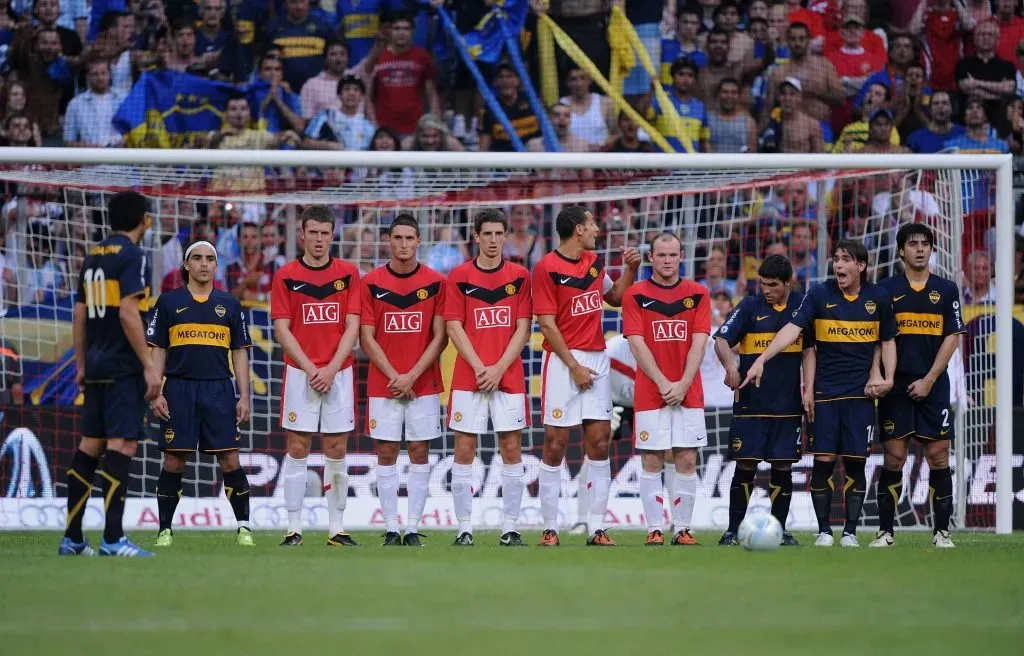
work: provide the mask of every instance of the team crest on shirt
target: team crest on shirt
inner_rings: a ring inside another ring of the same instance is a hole
[[[507,296],[511,296],[516,294],[517,290],[515,285],[510,283],[506,285],[504,289]]]
[[[649,433],[646,431],[641,431],[639,435],[639,440],[642,441],[647,441],[649,438]]]
[[[334,289],[338,292],[344,291],[345,287],[345,280],[339,279],[333,282]]]
[[[731,446],[732,450],[739,452],[742,446],[742,440],[737,437],[731,440]]]
[[[316,24],[311,22],[312,23],[307,24],[307,30],[311,33],[315,33],[317,30],[317,26]]]
[[[371,429],[376,429],[377,425],[377,423],[375,419],[370,419],[369,425]]]
[[[867,301],[864,306],[866,311],[870,314],[874,314],[877,308],[877,307],[874,301]]]
[[[164,436],[165,442],[169,444],[174,440],[175,434],[172,429],[166,429],[164,432]]]
[[[594,267],[590,267],[589,272],[590,277],[595,278],[598,276],[598,272],[596,268]]]
[[[227,311],[224,305],[216,305],[214,310],[218,317],[222,318],[226,315]]]
[[[294,422],[297,420],[297,416],[296,412],[292,411],[291,410],[288,414],[288,418],[289,422]]]
[[[416,292],[416,294],[417,298],[422,301],[422,300],[426,300],[428,297],[428,291],[425,289],[421,289]]]
[[[457,423],[461,423],[463,418],[463,416],[461,412],[455,412],[453,416],[454,421]]]
[[[561,409],[557,408],[552,411],[552,417],[557,420],[561,419],[563,415],[563,411]]]
[[[928,298],[932,304],[937,304],[941,301],[941,296],[938,291],[932,290],[929,294]]]
[[[888,434],[892,434],[895,429],[895,425],[893,421],[887,419],[883,424],[884,431]]]
[[[687,297],[689,298],[684,299],[683,302],[683,306],[688,310],[693,308],[695,303],[693,298]]]

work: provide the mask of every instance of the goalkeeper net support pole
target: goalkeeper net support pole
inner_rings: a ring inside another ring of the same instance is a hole
[[[55,404],[45,385],[74,386],[67,355],[70,342],[66,304],[77,275],[75,255],[103,236],[103,209],[111,193],[132,188],[154,199],[156,237],[144,244],[155,260],[165,260],[154,288],[177,266],[166,245],[201,228],[222,247],[225,225],[252,221],[280,232],[278,255],[294,256],[300,206],[323,202],[342,214],[339,255],[356,263],[364,272],[387,261],[382,234],[396,210],[417,212],[423,234],[423,259],[443,272],[472,254],[471,215],[482,207],[530,208],[528,265],[538,241],[557,245],[552,223],[558,207],[578,202],[592,208],[603,228],[598,248],[613,276],[621,270],[621,249],[643,244],[663,229],[678,231],[684,242],[684,276],[702,279],[719,266],[732,300],[756,290],[756,265],[767,252],[796,253],[806,228],[806,250],[801,251],[800,286],[827,276],[828,244],[843,236],[863,237],[870,253],[870,276],[880,278],[900,270],[894,236],[899,224],[923,220],[937,231],[933,270],[962,286],[966,250],[978,247],[978,216],[995,256],[996,302],[987,297],[964,318],[996,316],[980,336],[969,334],[963,353],[972,408],[956,413],[956,491],[959,527],[1011,532],[1013,515],[1013,360],[1008,353],[1014,326],[1014,221],[1011,156],[994,155],[835,155],[375,152],[0,148],[0,179],[12,199],[5,208],[6,262],[17,267],[18,304],[8,302],[0,336],[43,381],[28,396],[41,401],[41,408],[22,410],[20,418],[36,412],[38,432],[57,435],[59,444],[41,443],[51,463],[47,475],[32,476],[25,459],[41,449],[21,432],[14,438],[12,412],[6,412],[0,479],[0,497],[0,528],[32,526],[10,520],[40,497],[60,495],[65,467],[79,436],[60,422],[70,403]],[[254,365],[254,408],[242,455],[254,489],[254,520],[260,522],[259,494],[280,499],[275,484],[281,445],[270,441],[278,426],[281,356],[268,325],[253,325],[253,337],[267,357]],[[712,446],[702,452],[700,497],[695,519],[707,527],[720,525],[733,465],[727,461],[729,405],[706,402]],[[635,477],[639,466],[626,439],[616,448],[613,498],[621,524],[640,526]],[[900,527],[927,526],[927,467],[916,450],[904,471],[911,484],[897,511]],[[353,473],[350,516],[361,502],[376,506],[371,449],[359,423],[348,460],[362,473]],[[447,474],[452,454],[447,436],[432,452],[431,492],[439,517],[448,512]],[[145,442],[130,493],[150,501],[161,455]],[[184,494],[217,497],[217,473],[212,461],[196,459]],[[539,406],[539,335],[523,351],[535,417]],[[534,480],[542,432],[535,423],[523,440],[528,479]],[[795,480],[793,523],[810,525],[813,516],[800,479]],[[481,463],[474,486],[479,504],[497,494],[498,477],[486,477]],[[563,498],[574,495],[580,452],[573,449],[563,475]],[[226,242],[221,269],[240,254],[240,229]],[[618,313],[605,311],[607,333],[619,331]],[[484,440],[492,471],[501,456]],[[60,521],[36,509],[38,526]],[[881,462],[877,446],[869,464],[869,478]],[[253,216],[225,218],[240,208],[253,209]],[[873,484],[864,514],[871,521]],[[1004,357],[993,355],[996,335]],[[571,498],[561,509],[571,519]]]

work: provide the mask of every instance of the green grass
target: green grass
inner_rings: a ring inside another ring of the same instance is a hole
[[[892,550],[794,548],[764,554],[713,546],[719,536],[704,532],[697,535],[708,547],[644,549],[642,534],[619,532],[617,549],[584,549],[581,537],[564,535],[560,549],[499,549],[496,534],[480,533],[473,549],[450,548],[452,533],[430,533],[425,549],[381,548],[377,534],[356,534],[364,547],[326,550],[319,533],[309,532],[301,549],[278,548],[279,534],[259,534],[255,550],[240,550],[227,533],[180,532],[173,548],[154,559],[56,558],[58,533],[0,533],[0,654],[194,654],[483,654],[623,654],[629,649],[664,653],[765,654],[1020,654],[1024,643],[1024,535],[953,534],[959,549],[938,552],[924,533],[902,533]],[[144,546],[152,545],[153,535],[136,535]],[[812,536],[799,535],[806,546]]]

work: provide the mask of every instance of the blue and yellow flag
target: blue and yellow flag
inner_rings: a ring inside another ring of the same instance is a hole
[[[502,19],[507,21],[506,25],[511,33],[517,35],[521,33],[526,20],[528,9],[528,0],[495,0],[491,9],[477,25],[475,29],[463,35],[464,40],[470,53],[475,60],[491,64],[498,62],[501,58],[505,42],[505,36],[500,24]]]
[[[230,93],[235,87],[227,83],[213,81],[190,74],[166,70],[144,72],[119,108],[113,120],[114,127],[123,133],[127,147],[178,148],[191,146],[196,137],[221,128],[223,121],[223,111]]]

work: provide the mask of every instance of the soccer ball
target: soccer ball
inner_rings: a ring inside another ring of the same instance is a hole
[[[772,514],[765,512],[747,515],[741,523],[738,530],[738,541],[745,549],[753,551],[769,551],[777,549],[780,545],[783,535],[783,530],[779,521]]]

